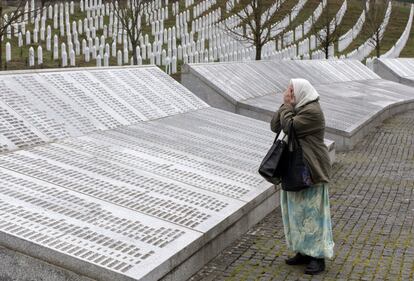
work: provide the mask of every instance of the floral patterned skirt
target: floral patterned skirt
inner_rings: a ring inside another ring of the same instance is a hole
[[[281,190],[280,196],[281,204],[281,209],[285,235],[287,244],[290,250],[317,258],[332,258],[334,245],[332,231],[328,190],[327,184],[318,184],[298,192],[289,192]]]

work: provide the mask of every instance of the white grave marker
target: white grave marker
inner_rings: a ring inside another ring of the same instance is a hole
[[[40,46],[38,46],[37,51],[38,65],[42,65],[43,63],[43,54],[42,47]]]
[[[26,41],[26,45],[30,45],[31,43],[31,34],[29,30],[26,32],[26,39],[25,37]]]
[[[70,56],[69,54],[70,60],[70,66],[76,66],[76,61],[75,63],[76,58],[74,50],[72,50],[74,49],[70,50]]]
[[[29,50],[29,67],[33,67],[34,65],[35,60],[34,51],[33,47],[30,47]]]
[[[6,45],[6,62],[9,62],[11,59],[11,46],[10,42],[7,42]]]
[[[105,53],[104,56],[104,65],[105,67],[109,66],[109,57],[108,53]]]
[[[118,50],[117,55],[117,62],[118,66],[121,66],[122,64],[122,54],[121,50]]]
[[[90,54],[89,47],[87,47],[86,46],[84,55],[85,57],[85,62],[89,62],[90,60]]]

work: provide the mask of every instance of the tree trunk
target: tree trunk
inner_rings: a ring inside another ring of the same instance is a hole
[[[3,5],[1,0],[0,7],[0,30],[2,30],[3,31],[3,34],[0,34],[0,70],[4,69],[3,68],[3,60],[2,62],[3,56],[2,57],[3,44],[3,40],[2,40],[5,34],[4,33],[6,33],[7,35],[7,29],[6,32],[4,32],[6,30],[3,28],[4,24],[3,9]]]
[[[332,39],[331,38],[330,21],[327,21],[327,23],[326,28],[327,28],[325,40],[325,59],[329,59],[329,45]]]
[[[254,38],[256,50],[256,60],[261,60],[261,53],[263,45],[261,36],[262,30],[261,20],[262,12],[260,1],[254,1],[252,6],[255,7],[254,10],[255,29],[254,32]]]
[[[137,65],[138,63],[137,48],[138,44],[137,43],[139,42],[131,42],[133,50],[133,61],[134,65]]]
[[[0,70],[4,69],[3,68],[3,62],[2,64],[3,60],[2,52],[3,48],[3,42],[1,34],[0,37]]]
[[[379,58],[380,56],[380,39],[379,32],[377,32],[376,37],[376,42],[375,46],[376,52],[376,57]]]
[[[279,40],[280,38],[280,42],[281,50],[283,50],[284,46],[284,39],[283,32],[281,36],[280,34]]]
[[[259,44],[257,44],[256,47],[256,60],[261,60],[261,56],[262,46]]]

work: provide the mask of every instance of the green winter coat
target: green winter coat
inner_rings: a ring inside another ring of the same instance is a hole
[[[318,101],[313,101],[296,110],[292,106],[283,104],[274,115],[271,121],[271,130],[277,134],[282,128],[286,135],[292,121],[303,150],[305,161],[307,162],[310,169],[312,179],[314,184],[323,183],[328,183],[329,181],[331,166],[328,149],[324,142],[325,120],[322,110]]]

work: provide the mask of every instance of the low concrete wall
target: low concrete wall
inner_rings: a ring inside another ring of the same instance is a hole
[[[225,110],[231,112],[236,113],[236,102],[229,99],[225,98],[225,96],[216,94],[216,91],[204,81],[190,72],[183,72],[181,76],[181,84],[184,86],[201,99],[211,106],[217,108]]]
[[[380,60],[376,59],[373,62],[373,68],[374,72],[380,76],[381,78],[399,83],[400,83],[400,77],[393,71],[389,68],[383,63]]]
[[[204,247],[190,257],[178,267],[162,278],[160,281],[170,281],[185,280],[189,278],[223,250],[245,233],[253,226],[262,220],[267,215],[278,207],[280,206],[279,193],[275,187],[275,191],[268,197],[253,209],[242,217],[236,222],[229,226],[212,240],[203,246]]]
[[[407,78],[401,76],[396,73],[390,68],[382,62],[380,61],[382,60],[375,59],[373,62],[373,69],[381,78],[385,79],[399,83],[409,86],[414,87],[414,78],[412,79]]]
[[[353,149],[357,143],[361,140],[371,131],[385,120],[395,115],[409,110],[414,109],[414,99],[413,101],[397,103],[389,106],[385,108],[373,116],[366,122],[361,126],[353,131],[352,133],[345,135],[339,134],[334,131],[327,129],[325,134],[326,138],[330,139],[335,141],[335,146],[337,151],[348,151]]]

